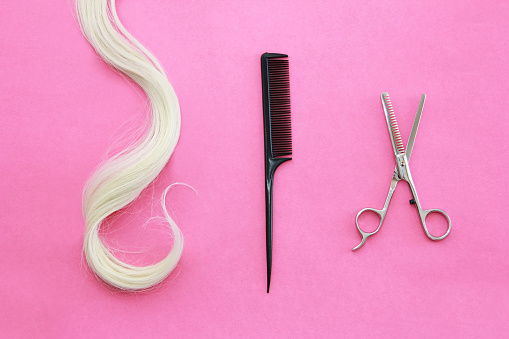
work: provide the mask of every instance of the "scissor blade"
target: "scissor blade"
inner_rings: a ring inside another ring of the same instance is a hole
[[[420,121],[423,108],[425,102],[426,96],[425,94],[422,94],[421,98],[412,128],[408,141],[406,149],[406,155],[408,160],[410,160],[411,155],[415,140]]]
[[[402,141],[401,136],[396,118],[392,104],[388,92],[381,93],[381,99],[384,112],[386,120],[391,141],[395,155],[400,154],[405,154],[405,148]]]

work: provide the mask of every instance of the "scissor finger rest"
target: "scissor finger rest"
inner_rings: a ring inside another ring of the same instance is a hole
[[[431,209],[427,210],[419,210],[419,213],[423,228],[423,229],[425,233],[428,238],[434,241],[437,241],[442,240],[448,236],[451,230],[451,221],[449,217],[446,212],[440,209]],[[440,236],[435,236],[430,233],[426,223],[426,219],[429,215],[434,213],[434,214],[441,214],[446,220],[448,224],[446,232]]]
[[[363,246],[368,237],[369,237],[377,233],[380,229],[384,219],[387,210],[386,209],[382,210],[370,208],[366,208],[364,209],[363,209],[357,214],[356,219],[356,226],[362,238],[361,243],[354,248],[353,247],[353,251],[357,250],[358,249],[362,246]],[[379,221],[378,225],[374,231],[364,231],[359,224],[359,219],[362,214],[367,213],[365,212],[370,212],[375,214],[379,217]]]

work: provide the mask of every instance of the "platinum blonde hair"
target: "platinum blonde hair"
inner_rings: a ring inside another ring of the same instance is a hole
[[[83,193],[83,213],[85,222],[84,251],[88,264],[95,274],[108,284],[124,290],[139,290],[151,287],[165,279],[177,265],[183,251],[183,238],[180,230],[168,214],[165,205],[166,189],[162,197],[163,212],[173,234],[173,245],[171,250],[163,260],[152,265],[139,267],[128,264],[116,258],[100,239],[99,229],[107,217],[134,201],[140,194],[159,174],[169,160],[176,146],[180,132],[180,110],[177,97],[161,66],[154,56],[144,47],[124,28],[119,19],[115,7],[115,0],[75,0],[76,12],[82,32],[92,46],[105,62],[130,78],[144,90],[150,102],[151,125],[141,138],[133,144],[107,160],[95,171],[86,184]]]

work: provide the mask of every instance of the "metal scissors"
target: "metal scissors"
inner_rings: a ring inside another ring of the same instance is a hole
[[[353,251],[357,250],[364,245],[367,239],[378,232],[382,225],[386,215],[388,207],[398,182],[404,179],[408,184],[411,190],[413,197],[410,203],[416,205],[420,220],[424,231],[427,237],[434,241],[441,240],[448,236],[451,230],[451,221],[446,212],[440,209],[435,209],[423,210],[420,204],[410,171],[409,163],[424,104],[426,96],[422,94],[420,102],[413,124],[407,145],[406,150],[403,144],[393,107],[388,92],[381,93],[381,99],[384,112],[395,155],[396,165],[387,198],[384,205],[383,209],[366,208],[361,210],[356,217],[356,225],[359,232],[362,237],[360,244],[353,248]],[[448,230],[442,235],[437,237],[432,235],[427,228],[425,219],[431,213],[437,213],[443,215],[448,223]],[[374,231],[370,232],[363,231],[359,225],[358,221],[360,216],[367,211],[373,212],[379,216],[380,220],[378,227]]]

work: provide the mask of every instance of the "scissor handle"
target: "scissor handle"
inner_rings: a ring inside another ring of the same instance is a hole
[[[451,230],[451,221],[447,213],[444,211],[440,209],[433,209],[423,210],[418,206],[417,206],[423,229],[425,233],[428,238],[434,241],[437,241],[442,240],[448,236]],[[426,218],[430,213],[435,213],[440,214],[444,216],[448,223],[448,227],[446,231],[443,235],[437,237],[432,235],[429,231],[426,224]]]
[[[356,226],[362,238],[360,244],[353,248],[353,251],[355,251],[359,249],[359,248],[363,246],[367,239],[369,237],[377,233],[380,229],[384,220],[387,211],[387,207],[381,210],[372,208],[365,208],[360,211],[359,212],[356,217]],[[376,214],[380,219],[378,226],[374,231],[368,232],[363,230],[360,226],[358,221],[360,216],[366,212],[372,212]]]

